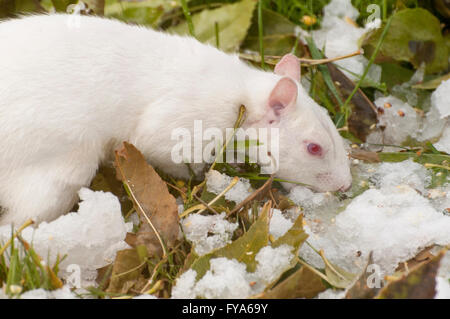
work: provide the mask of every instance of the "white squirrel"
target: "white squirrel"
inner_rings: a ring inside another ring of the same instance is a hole
[[[171,151],[176,141],[171,139],[171,131],[179,127],[192,130],[195,120],[203,120],[203,127],[232,128],[235,123],[240,105],[246,105],[247,117],[244,127],[279,127],[279,168],[276,177],[308,184],[318,191],[346,190],[352,185],[348,156],[342,139],[325,110],[313,101],[300,84],[300,67],[298,59],[292,55],[286,55],[277,65],[274,73],[258,70],[241,61],[237,55],[229,55],[189,37],[176,36],[103,18],[82,16],[75,27],[67,23],[70,15],[55,14],[32,16],[0,22],[0,41],[4,44],[0,56],[0,203],[4,211],[0,218],[0,224],[21,223],[30,218],[39,221],[49,221],[67,212],[77,200],[77,190],[89,184],[101,162],[111,158],[114,149],[124,141],[132,143],[140,150],[151,164],[175,176],[186,176],[186,165],[171,162]]]

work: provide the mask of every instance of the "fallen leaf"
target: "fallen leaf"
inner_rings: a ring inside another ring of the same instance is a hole
[[[345,270],[336,265],[332,264],[325,256],[323,251],[320,251],[320,255],[325,265],[325,274],[328,282],[332,285],[337,288],[342,288],[344,289],[350,286],[356,278],[356,275]]]
[[[392,90],[395,85],[398,85],[409,81],[414,74],[414,71],[404,67],[399,64],[395,63],[380,63],[379,65],[382,69],[381,82],[386,84],[388,90]]]
[[[360,141],[365,141],[367,136],[373,131],[372,126],[377,123],[377,114],[376,107],[364,93],[361,89],[358,89],[351,99],[350,104],[352,111],[350,116],[348,119],[348,125],[350,133],[357,137]],[[328,63],[327,66],[331,77],[334,83],[339,83],[338,87],[346,100],[355,88],[355,84],[341,71],[332,63]]]
[[[390,28],[380,49],[380,56],[389,57],[397,61],[404,61],[411,62],[417,69],[422,63],[426,63],[426,73],[436,73],[447,69],[448,65],[448,50],[441,32],[440,21],[429,11],[422,8],[416,8],[410,9],[408,8],[394,13]],[[368,37],[364,42],[364,49],[369,56],[375,47],[381,35],[382,27]]]
[[[383,299],[433,299],[436,293],[436,277],[440,264],[440,262],[446,251],[444,248],[437,256],[425,263],[423,263],[413,269],[407,274],[403,275],[400,279],[390,282],[384,287],[380,291],[376,298]]]
[[[273,288],[257,296],[259,299],[285,299],[308,298],[316,297],[319,293],[327,289],[322,280],[318,275],[305,266],[303,266],[286,278],[280,283]]]
[[[308,235],[303,228],[303,216],[301,213],[296,220],[291,228],[283,235],[273,242],[272,247],[275,248],[285,244],[293,247],[293,254],[296,255],[303,242],[307,239]]]
[[[105,0],[83,0],[83,1],[87,6],[90,10],[91,10],[97,15],[98,15],[102,16],[104,13],[105,4]]]
[[[360,149],[352,149],[350,156],[355,159],[362,160],[371,163],[379,163],[380,161],[380,159],[378,153],[364,150]]]
[[[113,265],[108,287],[106,291],[110,293],[119,293],[124,294],[128,293],[131,288],[136,284],[142,272],[143,266],[139,267],[142,263],[135,249],[125,249],[117,252],[115,261]]]
[[[345,297],[347,299],[371,299],[375,297],[381,288],[382,287],[369,287],[367,283],[371,282],[371,276],[377,275],[372,272],[368,270],[369,266],[373,264],[373,254],[374,253],[370,252],[367,264],[357,280],[355,282],[352,287],[347,290]],[[382,281],[380,277],[380,283]]]
[[[236,240],[226,246],[216,250],[208,254],[202,256],[193,262],[191,268],[197,272],[197,279],[202,278],[205,273],[210,269],[210,259],[214,258],[225,257],[229,259],[235,259],[239,262],[246,263],[248,272],[254,272],[256,268],[256,264],[255,257],[259,250],[267,245],[269,241],[269,220],[268,213],[271,207],[271,203],[269,201],[263,208],[257,220],[252,225],[246,233]]]
[[[124,142],[122,148],[116,152],[116,159],[115,163],[118,177],[124,184],[133,202],[141,220],[141,227],[137,233],[136,246],[145,245],[149,256],[154,255],[162,256],[166,254],[166,250],[174,246],[179,234],[179,220],[178,209],[175,198],[169,192],[166,183],[162,180],[156,172],[146,161],[142,154],[131,144]]]
[[[104,16],[113,18],[124,21],[128,23],[135,23],[141,25],[146,25],[156,27],[160,20],[164,12],[168,11],[174,8],[173,3],[175,7],[179,7],[179,3],[174,1],[160,0],[125,1],[119,0],[107,0],[107,4],[104,9]]]
[[[281,56],[287,53],[292,53],[298,56],[303,56],[303,44],[296,35],[296,25],[283,16],[271,10],[264,9],[262,10],[263,30],[263,42],[265,55],[272,56]],[[260,43],[259,42],[258,15],[254,14],[247,36],[241,46],[241,50],[248,50],[256,52],[259,52]],[[298,44],[295,52],[291,51],[296,45],[296,41]]]
[[[413,85],[412,88],[416,89],[420,89],[433,90],[435,89],[443,82],[450,79],[450,73],[447,74],[436,78],[435,78],[426,82]]]
[[[239,48],[247,33],[255,7],[257,2],[253,0],[243,0],[239,2],[230,4],[225,4],[218,8],[210,10],[206,9],[192,16],[192,22],[194,26],[196,38],[201,42],[210,44],[216,46],[216,41],[215,24],[218,23],[219,35],[220,49],[227,52],[235,51]],[[184,21],[176,26],[168,28],[166,31],[182,35],[189,34],[188,22]]]
[[[400,263],[396,270],[396,272],[403,272],[407,271],[406,267],[409,269],[415,268],[417,266],[423,263],[425,263],[429,261],[435,257],[436,256],[431,253],[431,250],[436,246],[432,246],[428,247],[419,252],[418,254],[409,260],[403,263]]]

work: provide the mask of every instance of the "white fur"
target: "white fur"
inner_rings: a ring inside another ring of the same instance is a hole
[[[249,126],[267,126],[267,99],[281,76],[251,68],[233,55],[228,55],[191,38],[170,35],[116,21],[92,17],[81,17],[79,28],[68,27],[68,15],[41,15],[0,22],[0,40],[4,45],[0,55],[0,204],[7,211],[0,218],[0,224],[19,223],[30,217],[36,220],[52,220],[70,209],[76,199],[76,192],[83,186],[88,185],[101,161],[111,157],[114,148],[125,140],[136,145],[152,164],[176,176],[186,176],[186,165],[175,165],[170,159],[171,150],[176,141],[171,141],[171,130],[181,127],[192,129],[194,120],[203,120],[203,127],[233,128],[239,106],[243,103],[247,108]],[[276,125],[280,127],[280,166],[279,177],[308,183],[320,190],[335,190],[350,183],[351,179],[343,142],[327,115],[307,94],[300,85],[296,106],[284,114]],[[317,159],[305,153],[304,140],[318,141],[328,149],[325,159]],[[327,178],[317,179],[318,173],[326,173]]]

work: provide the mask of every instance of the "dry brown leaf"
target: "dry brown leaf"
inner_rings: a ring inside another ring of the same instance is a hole
[[[369,277],[373,276],[373,272],[368,271],[369,265],[373,264],[373,254],[371,251],[369,255],[368,261],[363,271],[355,282],[352,287],[348,289],[345,295],[345,299],[371,299],[376,296],[379,291],[381,287],[369,287],[368,284],[371,281]]]
[[[428,247],[419,252],[418,254],[409,260],[403,263],[400,263],[396,270],[396,272],[404,272],[417,266],[423,263],[430,262],[428,261],[435,257],[436,256],[431,253],[431,250],[436,246],[432,246]]]
[[[132,200],[139,215],[141,222],[141,227],[137,233],[136,246],[145,245],[149,256],[154,255],[160,256],[165,255],[167,249],[173,247],[179,234],[179,220],[178,209],[175,198],[169,192],[166,184],[160,177],[152,167],[148,164],[140,151],[131,144],[124,142],[122,148],[116,152],[116,159],[115,163],[118,177],[128,189]]]
[[[135,249],[128,249],[124,250],[118,251],[114,263],[109,281],[108,288],[105,290],[110,293],[118,293],[127,294],[130,290],[135,285],[142,273],[143,265]],[[105,275],[105,272],[102,273]]]
[[[372,132],[373,125],[377,123],[377,110],[375,106],[364,93],[361,89],[358,89],[351,100],[352,112],[348,120],[348,126],[350,133],[357,137],[362,141],[365,141],[367,136]],[[332,63],[328,63],[327,66],[333,81],[339,83],[338,87],[346,99],[348,98],[355,87],[355,84],[341,71]]]
[[[258,298],[265,299],[284,299],[307,298],[312,298],[317,296],[321,292],[327,289],[322,280],[319,276],[308,268],[303,266],[275,287],[257,296]]]
[[[382,288],[376,298],[385,299],[433,299],[436,293],[436,277],[440,264],[440,262],[446,251],[444,248],[438,255],[414,268],[407,274],[403,275],[400,279],[389,282],[386,286]]]
[[[381,161],[379,157],[378,153],[359,149],[353,149],[350,154],[351,157],[355,159],[362,160],[371,163],[378,163]]]

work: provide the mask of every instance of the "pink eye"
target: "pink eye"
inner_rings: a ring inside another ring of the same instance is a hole
[[[319,145],[314,143],[310,143],[307,145],[307,149],[309,153],[313,155],[320,156],[322,153],[322,147]]]

